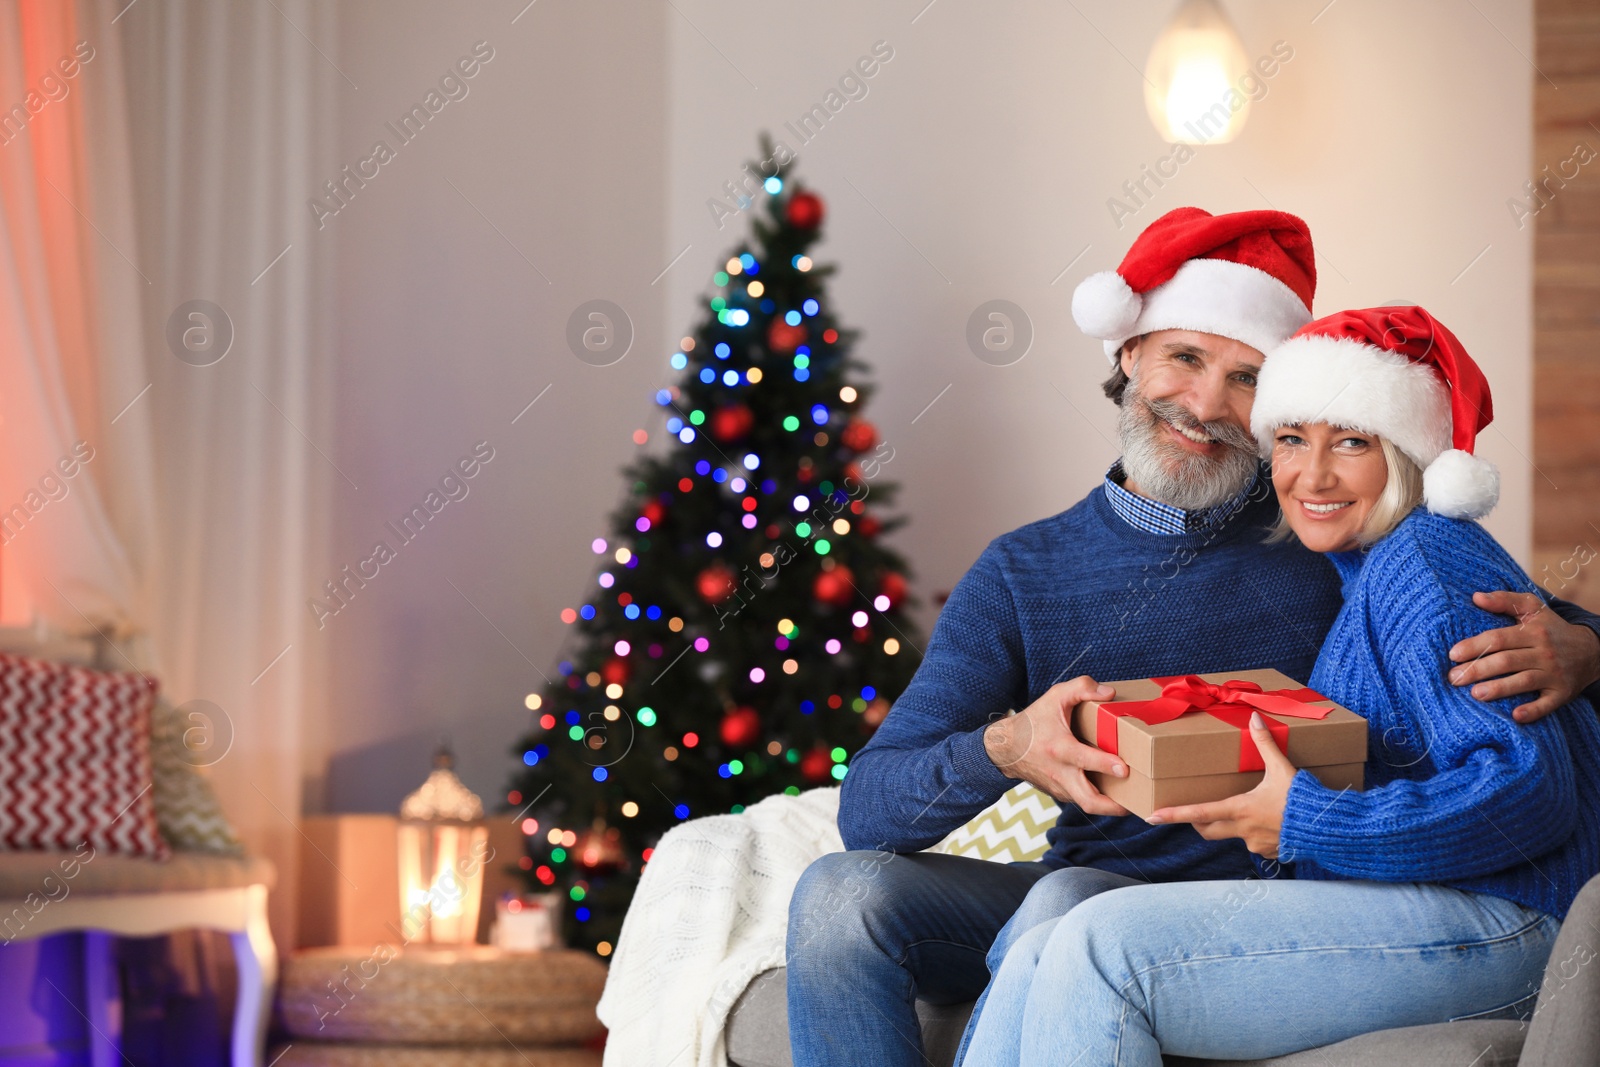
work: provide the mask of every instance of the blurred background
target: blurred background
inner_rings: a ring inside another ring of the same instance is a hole
[[[1178,3],[893,1],[750,5],[711,0],[456,0],[8,0],[0,9],[0,105],[45,99],[0,130],[0,172],[12,251],[6,276],[3,501],[21,500],[76,439],[95,448],[75,486],[0,550],[0,624],[78,634],[97,629],[157,677],[172,703],[208,702],[229,748],[204,770],[246,848],[276,866],[270,925],[281,948],[304,943],[298,914],[307,818],[397,811],[447,737],[461,781],[495,810],[505,804],[533,694],[575,640],[560,614],[585,596],[627,463],[672,447],[655,394],[681,378],[671,363],[765,196],[742,208],[731,190],[766,132],[795,153],[790,173],[827,203],[816,262],[834,264],[830,313],[861,333],[853,352],[877,387],[870,409],[907,524],[886,539],[910,564],[913,621],[925,634],[947,592],[993,536],[1071,506],[1116,458],[1114,408],[1099,393],[1106,357],[1071,322],[1071,289],[1088,273],[1114,267],[1137,232],[1170,208],[1283,209],[1307,220],[1317,244],[1317,309],[1420,302],[1452,327],[1490,376],[1497,416],[1478,446],[1503,471],[1502,503],[1486,524],[1548,590],[1600,608],[1592,559],[1599,541],[1600,273],[1600,8],[1577,0],[1226,0],[1246,62],[1273,60],[1228,141],[1175,149],[1146,111],[1146,63]],[[493,456],[374,579],[351,585],[347,571],[484,442]],[[601,367],[575,355],[568,320],[594,299],[620,308],[632,335],[624,357]],[[966,340],[974,311],[996,299],[1014,304],[1032,342],[1010,361],[980,358]],[[837,108],[824,102],[866,55],[879,64]],[[430,92],[446,100],[404,138],[398,128]]]

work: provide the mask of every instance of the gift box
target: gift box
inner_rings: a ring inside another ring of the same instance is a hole
[[[1247,725],[1253,712],[1261,711],[1280,749],[1296,767],[1306,769],[1331,789],[1362,789],[1367,747],[1367,721],[1275,670],[1265,669],[1109,682],[1117,699],[1107,702],[1085,701],[1075,708],[1072,720],[1074,732],[1084,742],[1119,755],[1130,771],[1126,779],[1091,771],[1087,777],[1101,792],[1142,818],[1166,806],[1210,802],[1248,791],[1260,782],[1265,768]]]

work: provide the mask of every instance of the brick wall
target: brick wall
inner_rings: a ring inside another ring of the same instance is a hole
[[[1535,155],[1537,198],[1525,196],[1513,213],[1533,211],[1524,223],[1535,227],[1534,312],[1534,576],[1545,588],[1600,610],[1600,127],[1600,0],[1536,0]]]

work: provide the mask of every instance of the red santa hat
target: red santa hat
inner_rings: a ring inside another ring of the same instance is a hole
[[[1273,430],[1285,425],[1325,423],[1385,437],[1424,470],[1424,505],[1432,512],[1453,518],[1479,518],[1491,511],[1499,496],[1499,474],[1493,464],[1473,454],[1476,435],[1492,421],[1492,400],[1487,379],[1457,338],[1423,308],[1412,306],[1343,311],[1312,322],[1268,354],[1256,386],[1251,423],[1264,454],[1270,454]]]
[[[1095,273],[1078,285],[1072,300],[1073,317],[1084,333],[1103,340],[1106,354],[1114,363],[1123,344],[1130,338],[1161,329],[1184,329],[1230,337],[1265,353],[1310,321],[1316,278],[1311,236],[1303,220],[1279,211],[1247,211],[1214,216],[1199,208],[1181,207],[1155,220],[1134,242],[1117,270]]]

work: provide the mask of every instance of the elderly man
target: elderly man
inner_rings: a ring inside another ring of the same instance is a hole
[[[1258,863],[1238,840],[1206,841],[1188,825],[1149,825],[1097,791],[1084,772],[1127,773],[1120,759],[1074,739],[1068,725],[1071,707],[1092,693],[1084,677],[1129,678],[1271,667],[1305,680],[1341,603],[1338,577],[1324,559],[1293,543],[1264,541],[1279,512],[1248,428],[1255,380],[1264,354],[1310,320],[1316,273],[1310,235],[1299,218],[1270,210],[1221,215],[1183,207],[1156,220],[1135,242],[1117,271],[1092,276],[1074,294],[1073,315],[1085,332],[1103,340],[1114,369],[1104,391],[1118,406],[1122,457],[1088,496],[1068,510],[995,538],[956,586],[936,623],[924,662],[844,779],[838,822],[847,851],[823,857],[805,872],[792,899],[787,951],[790,1034],[795,1064],[925,1064],[915,999],[957,1003],[977,998],[990,977],[986,957],[1036,881],[1051,870],[1074,865],[1105,871],[1115,882],[1249,878]],[[1450,648],[1451,679],[1481,699],[1537,693],[1517,714],[1527,722],[1563,704],[1600,677],[1600,619],[1563,602],[1501,591],[1478,594],[1478,605],[1517,620]],[[917,854],[987,807],[1020,779],[1032,783],[1064,804],[1041,863],[1008,865],[935,854]]]

